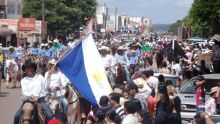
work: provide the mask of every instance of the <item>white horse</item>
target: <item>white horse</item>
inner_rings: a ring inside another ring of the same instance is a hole
[[[13,84],[13,86],[11,87],[15,88],[16,86],[16,82],[18,81],[18,77],[19,69],[18,65],[15,61],[14,59],[7,59],[6,62],[6,80],[7,84],[6,84],[8,88],[9,84],[9,83],[10,78]]]
[[[80,124],[81,122],[81,117],[80,108],[80,104],[78,94],[71,86],[68,86],[67,90],[67,94],[68,98],[67,96],[68,106],[68,113],[67,111],[68,124]]]

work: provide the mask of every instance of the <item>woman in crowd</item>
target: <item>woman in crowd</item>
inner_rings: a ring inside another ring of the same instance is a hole
[[[167,62],[163,61],[162,63],[162,67],[159,71],[160,74],[171,74],[171,72],[167,67]]]
[[[216,114],[216,101],[217,97],[218,87],[213,87],[211,90],[209,99],[207,101],[205,107],[205,112],[207,112],[209,116]]]
[[[166,123],[168,116],[168,111],[170,104],[170,100],[167,92],[167,88],[166,85],[160,85],[158,88],[158,93],[155,97],[155,101],[157,105],[156,110],[155,123],[153,124],[166,124]]]

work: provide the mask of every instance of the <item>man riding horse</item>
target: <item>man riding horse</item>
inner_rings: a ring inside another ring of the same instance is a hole
[[[112,66],[116,66],[116,80],[117,80],[116,82],[120,84],[122,83],[123,85],[124,81],[130,80],[130,78],[128,68],[128,64],[129,64],[127,56],[125,54],[126,48],[122,46],[121,46],[119,47],[118,47],[116,55],[114,57],[114,61]]]
[[[24,118],[21,117],[22,113],[24,114],[26,114],[22,112],[25,111],[23,107],[26,103],[30,105],[30,107],[32,103],[34,107],[36,103],[41,105],[43,110],[45,114],[47,119],[50,120],[52,117],[52,113],[44,98],[47,93],[46,87],[42,87],[42,86],[46,86],[45,81],[42,75],[38,74],[36,74],[37,65],[34,63],[30,61],[26,61],[22,68],[26,76],[21,81],[22,97],[23,103],[15,115],[14,120],[14,124],[18,124],[21,118],[22,122],[23,121],[31,122],[31,118],[28,119]],[[30,114],[29,116],[31,116]]]

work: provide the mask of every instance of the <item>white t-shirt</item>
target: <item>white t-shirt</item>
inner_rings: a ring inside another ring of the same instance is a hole
[[[103,56],[102,59],[104,67],[106,67],[111,66],[112,62],[111,62],[113,58],[113,56],[108,54],[108,56],[107,54],[104,58]]]
[[[172,68],[174,70],[175,70],[177,76],[179,76],[179,74],[181,70],[180,64],[176,63],[178,64],[174,64]]]
[[[26,77],[21,80],[21,84],[22,94],[24,97],[29,97],[33,95],[37,97],[41,97],[45,96],[46,92],[47,92],[45,88],[46,84],[46,83],[42,75],[38,74],[36,74],[33,78],[27,77]]]
[[[184,55],[186,55],[188,60],[191,61],[192,59],[193,54],[190,52],[188,52]]]
[[[58,72],[51,74],[50,78],[49,76],[48,78],[48,72],[45,73],[45,80],[47,81],[48,85],[48,87],[51,89],[55,89],[53,88],[59,87],[60,88],[62,86],[66,86],[67,83],[66,80],[65,76],[60,71],[56,71]]]
[[[159,81],[158,78],[154,77],[155,76],[150,76],[148,80],[147,79],[148,84],[152,86],[155,90],[156,93],[158,90],[158,85]]]
[[[133,114],[130,114],[126,115],[122,121],[122,124],[138,124],[138,122],[137,117]]]
[[[210,97],[207,101],[205,107],[205,112],[207,112],[210,117],[212,115],[215,114],[216,110],[216,103],[214,98]]]

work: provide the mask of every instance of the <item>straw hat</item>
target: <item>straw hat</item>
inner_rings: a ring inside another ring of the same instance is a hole
[[[39,46],[43,47],[44,45],[44,43],[40,43],[42,44]]]
[[[131,52],[132,53],[136,53],[136,51],[132,49]]]
[[[58,62],[54,59],[52,59],[47,63],[54,65]]]
[[[185,51],[191,51],[190,47],[188,46],[186,46]]]
[[[14,50],[14,48],[15,47],[11,46],[10,45],[9,50]]]
[[[217,93],[219,89],[218,87],[215,87],[211,88],[210,96],[211,95],[214,93]]]
[[[126,48],[122,46],[120,46],[119,45],[118,50],[126,50]]]
[[[215,34],[212,38],[213,39],[219,42],[220,42],[220,35],[219,34]]]
[[[48,46],[48,43],[45,43],[44,46]]]
[[[122,96],[123,92],[122,89],[118,88],[115,88],[113,92],[116,93],[121,94]]]
[[[103,46],[102,45],[99,49],[99,50],[103,50],[110,51],[109,47]]]
[[[141,92],[142,92],[146,91],[146,90],[151,92],[151,90],[149,86],[147,85],[146,81],[142,78],[138,78],[134,80],[133,79],[134,85],[135,83],[138,87],[138,91]]]

